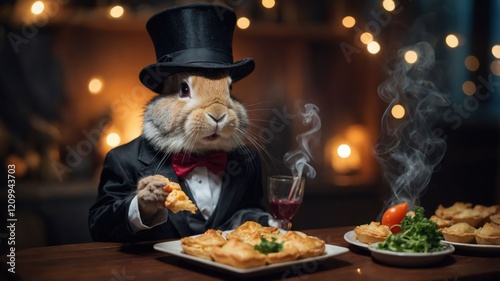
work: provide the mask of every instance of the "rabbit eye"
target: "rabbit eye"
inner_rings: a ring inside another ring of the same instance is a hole
[[[180,88],[180,96],[181,98],[190,97],[190,89],[187,83],[181,83]]]

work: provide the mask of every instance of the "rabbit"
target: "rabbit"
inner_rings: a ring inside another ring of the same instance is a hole
[[[183,151],[189,154],[200,154],[214,150],[227,152],[244,145],[243,141],[249,121],[245,106],[231,95],[231,77],[225,73],[206,75],[195,73],[183,73],[168,77],[164,82],[162,94],[158,96],[149,102],[144,113],[143,130],[144,137],[152,143],[156,149],[171,154]],[[138,204],[142,220],[147,221],[159,211],[164,208],[164,202],[169,193],[162,189],[168,181],[162,175],[152,175],[141,179],[137,185]]]

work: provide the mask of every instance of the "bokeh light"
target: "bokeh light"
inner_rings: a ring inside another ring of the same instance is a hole
[[[453,34],[449,34],[446,38],[445,40],[447,45],[451,48],[454,48],[458,46],[459,44],[459,40],[457,36]]]
[[[250,20],[248,18],[244,17],[240,17],[237,21],[237,26],[241,29],[247,29],[250,25]]]
[[[33,3],[31,7],[31,12],[36,15],[38,15],[42,13],[44,11],[45,7],[44,3],[41,1],[37,1]]]
[[[120,144],[121,140],[120,136],[116,133],[109,133],[106,138],[106,142],[109,146],[114,147],[118,146]]]
[[[342,23],[344,27],[348,28],[352,28],[356,23],[356,21],[354,17],[350,16],[347,16],[343,18]]]
[[[373,53],[371,54],[376,54],[380,51],[380,47],[379,43],[375,41],[371,41],[371,42],[367,44],[367,48],[368,52]]]
[[[97,78],[92,78],[94,79],[91,79],[88,85],[89,92],[92,94],[96,94],[100,93],[103,87],[103,83],[101,79]]]
[[[466,58],[464,62],[464,63],[466,67],[469,71],[476,71],[479,67],[479,60],[474,56],[472,55],[467,57]]]
[[[374,39],[372,34],[368,32],[365,32],[360,35],[360,41],[365,44],[371,43],[370,42]]]
[[[342,158],[346,158],[350,156],[351,154],[351,149],[349,145],[346,144],[342,144],[338,146],[337,150],[337,154]]]
[[[418,60],[418,56],[417,52],[416,52],[412,50],[408,50],[405,54],[404,57],[405,61],[410,64],[414,64]]]
[[[462,85],[462,90],[466,95],[471,96],[476,92],[476,86],[474,82],[470,81],[465,81]]]
[[[275,0],[262,0],[261,2],[263,7],[270,9],[274,7],[276,3],[275,4]]]
[[[393,106],[391,110],[391,114],[394,118],[399,119],[403,118],[405,115],[405,109],[402,105],[398,104],[397,104]]]
[[[490,69],[493,74],[497,76],[500,76],[500,60],[497,60],[493,61],[490,65]]]
[[[109,12],[110,16],[114,18],[119,18],[123,16],[124,12],[124,8],[122,6],[118,5],[117,5],[113,7],[112,7]]]
[[[388,11],[392,11],[395,9],[395,5],[396,6],[394,1],[392,0],[384,0],[382,4],[383,8]]]
[[[492,48],[492,55],[496,58],[500,58],[500,45],[494,45]]]

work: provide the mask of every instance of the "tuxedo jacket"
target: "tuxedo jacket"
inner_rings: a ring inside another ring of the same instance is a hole
[[[179,182],[182,189],[195,204],[192,194],[183,181],[178,179],[171,164],[171,158],[156,150],[143,137],[139,137],[129,143],[112,150],[106,155],[98,189],[98,199],[89,211],[89,226],[91,235],[95,241],[104,241],[127,242],[178,238],[202,233],[208,229],[217,229],[226,230],[239,223],[249,220],[256,221],[264,225],[268,225],[268,215],[262,209],[261,200],[263,195],[261,173],[261,165],[257,153],[253,150],[246,149],[238,150],[228,153],[228,160],[225,171],[222,177],[222,189],[217,206],[211,216],[206,221],[198,209],[195,215],[184,211],[176,213],[168,212],[168,219],[165,223],[137,233],[132,233],[128,220],[128,212],[130,204],[136,194],[137,184],[140,179],[155,174],[160,174],[175,182]]]

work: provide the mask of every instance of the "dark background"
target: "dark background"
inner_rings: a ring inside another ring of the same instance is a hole
[[[387,70],[397,57],[399,49],[421,42],[430,43],[435,53],[435,65],[425,78],[437,86],[450,100],[450,104],[437,110],[432,127],[440,129],[447,145],[443,160],[436,166],[428,187],[418,197],[429,216],[440,203],[447,206],[457,201],[488,205],[500,204],[499,178],[500,86],[499,71],[490,69],[490,64],[498,59],[491,54],[492,45],[500,44],[499,0],[397,1],[396,11],[386,12],[379,1],[278,1],[273,9],[264,9],[259,1],[217,1],[232,6],[238,15],[251,19],[250,28],[243,30],[236,28],[233,48],[235,60],[253,56],[257,66],[254,73],[234,85],[234,94],[245,102],[255,126],[251,134],[262,146],[266,174],[289,174],[282,161],[284,153],[296,148],[295,136],[308,130],[297,115],[305,103],[317,104],[322,123],[321,136],[312,150],[317,177],[307,181],[304,201],[293,222],[296,229],[363,224],[376,219],[392,196],[391,188],[381,175],[383,170],[372,151],[382,134],[381,118],[388,105],[378,96],[377,89],[389,76]],[[87,213],[96,196],[97,182],[104,155],[111,148],[103,142],[109,132],[119,132],[122,144],[140,135],[142,110],[153,94],[140,84],[138,74],[143,67],[154,62],[154,50],[144,27],[147,19],[162,8],[193,1],[120,1],[127,11],[122,19],[111,19],[105,15],[112,1],[60,1],[51,2],[38,22],[29,12],[27,1],[1,1],[0,44],[0,157],[6,176],[8,164],[16,164],[16,231],[18,248],[85,242],[90,241],[87,226]],[[370,31],[381,46],[380,53],[370,54],[358,38],[363,31]],[[337,145],[346,141],[356,153],[357,161],[343,160],[334,155]],[[100,95],[90,95],[87,86],[91,78],[97,76],[105,82]],[[480,67],[474,71],[467,70],[463,60],[471,54],[477,57]],[[472,81],[480,91],[469,97],[462,92],[462,83]],[[447,47],[444,37],[451,33],[459,35],[460,45],[455,48]],[[355,28],[346,28],[340,23],[347,14],[355,17],[357,21]],[[276,130],[271,120],[279,120],[283,126]],[[6,201],[6,187],[2,184],[2,202]],[[2,229],[2,250],[7,231]]]

